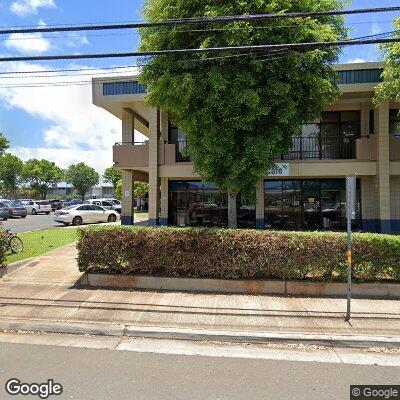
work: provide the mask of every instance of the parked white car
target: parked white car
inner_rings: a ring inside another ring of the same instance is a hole
[[[45,200],[24,200],[20,202],[23,204],[24,208],[26,208],[29,214],[35,215],[41,213],[47,214],[47,215],[51,213],[52,211],[51,203]]]
[[[107,210],[100,206],[92,204],[82,204],[78,205],[75,205],[55,211],[54,217],[54,221],[66,225],[72,224],[76,226],[83,224],[91,223],[108,222],[114,222],[120,219],[118,212],[111,210]]]
[[[87,203],[92,204],[100,206],[108,210],[114,210],[118,212],[119,213],[121,213],[121,204],[118,200],[114,199],[90,199]]]

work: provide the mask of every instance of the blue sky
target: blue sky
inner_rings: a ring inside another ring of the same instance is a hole
[[[31,82],[30,79],[8,81],[0,80],[0,130],[10,139],[13,153],[24,159],[32,157],[41,157],[50,159],[65,167],[74,162],[85,161],[100,171],[111,164],[111,145],[120,139],[120,122],[114,117],[91,104],[91,93],[89,84],[72,87],[28,88],[10,89],[1,87],[4,82],[22,83]],[[98,22],[135,21],[140,19],[140,12],[143,0],[0,0],[0,27],[46,24],[76,24]],[[32,35],[30,39],[21,40],[17,35],[0,39],[0,55],[28,55],[69,53],[131,51],[137,47],[138,37],[134,31],[101,32]],[[356,37],[391,31],[391,21],[400,15],[396,13],[373,14],[348,16],[347,20],[352,37]],[[73,63],[60,61],[48,63],[17,63],[0,65],[0,71],[10,70],[17,71],[35,69],[50,69],[81,66],[101,68],[135,63],[133,59],[107,60],[85,60]],[[348,47],[341,56],[341,62],[374,61],[379,60],[379,54],[374,46]],[[400,1],[390,0],[354,0],[349,8],[379,7],[400,5]],[[34,82],[47,81],[51,79],[45,77]],[[87,80],[91,77],[74,78],[80,80]],[[56,79],[65,81],[69,77]]]

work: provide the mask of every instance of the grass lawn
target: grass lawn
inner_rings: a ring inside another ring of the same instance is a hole
[[[7,254],[7,263],[11,263],[29,258],[38,256],[52,250],[73,242],[78,239],[76,228],[56,228],[17,234],[21,238],[24,244],[24,251],[20,254]]]

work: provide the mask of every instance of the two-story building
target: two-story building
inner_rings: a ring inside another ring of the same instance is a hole
[[[345,176],[357,173],[357,217],[355,224],[362,230],[376,232],[400,232],[400,120],[398,116],[399,104],[387,103],[375,108],[372,102],[375,85],[381,81],[382,65],[377,62],[336,66],[340,79],[341,97],[336,103],[326,106],[321,119],[303,125],[298,137],[294,138],[292,149],[277,162],[277,168],[260,178],[256,188],[256,203],[252,204],[243,197],[238,197],[238,227],[251,227],[263,229],[338,230],[345,228]],[[187,143],[185,133],[171,124],[165,111],[147,106],[144,101],[146,88],[138,83],[135,75],[115,78],[93,79],[93,103],[113,114],[122,121],[122,139],[113,148],[114,165],[123,171],[123,189],[122,224],[133,224],[133,201],[132,190],[134,181],[149,181],[149,225],[201,226],[227,226],[227,193],[212,183],[202,182],[185,150]],[[149,139],[144,142],[136,142],[135,132],[140,132]]]

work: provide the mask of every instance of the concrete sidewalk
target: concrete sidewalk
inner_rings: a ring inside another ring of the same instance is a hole
[[[293,340],[318,342],[318,338],[331,341],[340,340],[351,342],[386,342],[400,347],[400,301],[390,300],[364,300],[358,299],[353,301],[353,317],[349,324],[343,320],[347,302],[343,299],[327,298],[290,298],[270,296],[227,295],[171,292],[107,290],[81,288],[75,285],[81,275],[77,269],[75,260],[76,250],[74,244],[55,250],[29,262],[0,280],[0,329],[38,330],[69,333],[81,333],[162,337],[198,338],[202,340],[252,341]]]

